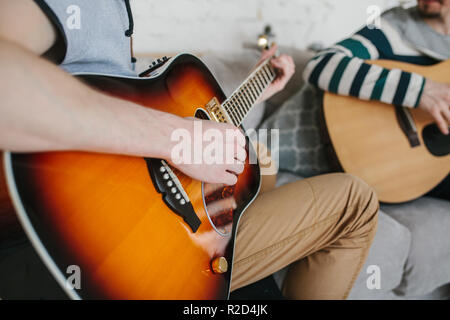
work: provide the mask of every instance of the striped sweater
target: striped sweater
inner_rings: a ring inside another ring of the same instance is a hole
[[[400,8],[395,8],[384,13],[381,18],[380,29],[364,27],[352,36],[319,53],[308,62],[304,72],[305,80],[321,89],[342,95],[350,95],[365,100],[376,100],[390,104],[413,108],[418,106],[426,80],[423,76],[413,73],[404,72],[398,69],[386,69],[382,67],[365,63],[364,60],[386,59],[412,63],[422,65],[432,65],[440,60],[420,50],[404,39],[398,29],[389,22],[390,18],[396,19],[399,14],[406,15],[410,11]]]

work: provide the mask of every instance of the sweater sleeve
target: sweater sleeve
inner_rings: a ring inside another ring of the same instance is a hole
[[[323,90],[343,95],[356,97],[365,100],[375,100],[390,104],[413,108],[418,106],[425,82],[425,78],[415,73],[405,72],[399,69],[388,69],[375,65],[371,65],[363,61],[368,60],[382,59],[386,48],[390,46],[386,37],[383,37],[382,31],[365,27],[351,37],[346,39],[319,53],[308,62],[303,75],[305,80]]]

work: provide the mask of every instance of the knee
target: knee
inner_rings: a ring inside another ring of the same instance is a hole
[[[353,200],[361,205],[364,203],[367,203],[367,205],[375,205],[377,208],[379,203],[375,190],[359,177],[350,174],[344,173],[339,173],[340,177],[342,180],[342,185],[348,189],[349,193],[350,200]]]
[[[347,188],[348,192],[348,203],[355,208],[356,215],[353,218],[358,221],[357,226],[367,225],[372,229],[376,229],[378,217],[379,203],[377,195],[374,189],[361,179],[350,174],[342,173],[340,175],[341,182],[343,187]]]

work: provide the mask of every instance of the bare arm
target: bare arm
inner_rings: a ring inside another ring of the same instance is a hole
[[[17,45],[7,41],[0,41],[0,67],[2,71],[0,78],[2,102],[0,109],[0,143],[3,149],[15,151],[74,150],[95,151],[143,156],[168,157],[167,150],[172,128],[187,128],[188,121],[166,113],[144,108],[126,101],[110,97],[89,88],[56,66],[38,57]]]
[[[37,6],[30,0],[1,0],[0,5],[0,89],[1,102],[0,107],[0,148],[13,151],[77,150],[162,158],[170,160],[172,146],[176,143],[170,140],[173,129],[183,128],[193,132],[193,120],[188,120],[166,113],[142,107],[127,101],[107,96],[88,87],[58,67],[38,56],[54,45],[56,34],[51,24]],[[229,172],[240,173],[243,169],[243,163],[218,165],[199,165],[181,164],[177,166],[180,170],[199,180],[232,184],[236,182],[236,177]],[[209,123],[205,126],[216,126],[218,130],[236,129],[230,125]],[[236,153],[242,153],[244,147],[236,146]]]
[[[137,105],[99,93],[80,82],[51,63],[41,58],[36,54],[42,54],[54,44],[56,33],[47,18],[32,1],[20,0],[7,0],[0,4],[0,63],[0,86],[2,101],[0,108],[0,148],[15,151],[74,150],[95,151],[113,153],[119,153],[142,156],[169,157],[167,153],[171,130],[176,127],[182,128],[188,125],[187,121],[172,115],[141,107]],[[16,19],[22,15],[25,19]]]

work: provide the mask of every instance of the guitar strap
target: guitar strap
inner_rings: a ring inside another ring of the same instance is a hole
[[[404,107],[400,106],[395,106],[396,117],[400,127],[406,136],[410,145],[412,148],[416,147],[420,145],[420,141],[418,135],[417,129],[414,123],[414,121],[408,109]]]

